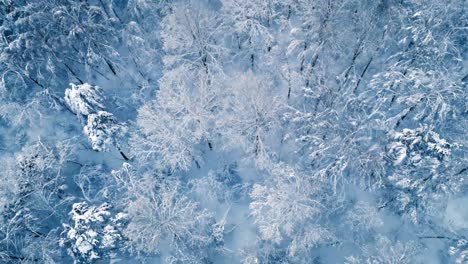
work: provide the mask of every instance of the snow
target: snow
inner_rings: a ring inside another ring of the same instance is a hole
[[[468,197],[460,197],[449,200],[447,207],[445,211],[445,220],[447,223],[453,230],[461,232],[468,235]]]

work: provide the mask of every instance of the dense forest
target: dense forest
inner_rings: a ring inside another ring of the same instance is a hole
[[[463,0],[0,0],[0,263],[342,263],[355,264],[468,263],[468,3]]]

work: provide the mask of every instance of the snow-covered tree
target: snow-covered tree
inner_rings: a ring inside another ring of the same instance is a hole
[[[374,231],[384,225],[383,218],[379,214],[377,206],[369,204],[368,202],[359,201],[351,208],[345,216],[345,228],[349,229],[351,227],[353,239],[361,238],[365,241],[369,237],[366,237],[366,231]]]
[[[258,184],[254,185],[251,195],[252,201],[250,205],[251,214],[259,229],[261,239],[272,242],[276,244],[287,243],[288,255],[293,258],[300,258],[306,256],[308,251],[317,246],[324,243],[330,243],[334,240],[334,236],[332,232],[319,224],[322,213],[326,207],[324,203],[326,199],[322,192],[322,184],[319,180],[300,174],[292,168],[283,165],[279,165],[274,168],[264,184]]]
[[[251,70],[255,70],[259,65],[258,58],[262,53],[269,52],[273,45],[273,38],[269,28],[273,22],[275,14],[275,1],[256,1],[222,0],[222,10],[226,19],[224,21],[231,30],[231,46],[235,49],[234,54],[237,54],[243,62],[243,65],[247,65]]]
[[[122,137],[126,130],[126,128],[117,122],[111,113],[104,111],[100,111],[95,114],[88,115],[87,122],[86,126],[84,128],[84,132],[88,137],[93,149],[97,151],[108,151],[110,146],[115,146],[120,149],[118,141],[118,138]]]
[[[182,1],[174,3],[171,7],[172,12],[165,17],[162,23],[162,29],[161,33],[164,47],[166,54],[164,58],[167,69],[182,64],[188,64],[202,68],[208,74],[212,74],[213,71],[220,71],[222,56],[226,49],[223,45],[222,24],[218,13],[204,1]]]
[[[381,236],[376,239],[376,245],[370,245],[363,248],[363,252],[362,256],[354,257],[356,256],[347,257],[347,263],[353,264],[358,263],[375,263],[394,264],[401,263],[405,264],[414,263],[414,258],[416,254],[417,246],[412,242],[393,241],[386,237]]]
[[[393,174],[389,175],[388,180],[396,188],[392,190],[400,211],[414,222],[418,222],[421,218],[420,214],[429,213],[425,210],[437,210],[444,197],[451,193],[457,193],[463,180],[463,176],[457,174],[458,171],[452,171],[453,175],[447,177],[445,173],[450,170],[451,163],[448,160],[452,151],[457,148],[457,144],[451,144],[444,139],[437,133],[426,126],[420,126],[419,128],[413,129],[404,129],[400,132],[395,132],[392,136],[392,141],[388,147],[388,157],[394,166]],[[457,158],[451,158],[452,161],[457,161]]]
[[[208,212],[200,208],[197,204],[181,193],[182,190],[180,184],[176,181],[171,181],[159,183],[156,179],[148,175],[141,179],[136,183],[137,193],[130,192],[130,200],[127,205],[126,212],[129,218],[129,223],[124,232],[125,236],[129,239],[129,245],[133,250],[158,255],[165,259],[173,259],[186,262],[202,262],[209,252],[208,248],[213,242],[212,232],[213,218]]]
[[[155,101],[150,101],[139,110],[138,124],[144,136],[135,138],[135,144],[140,145],[140,151],[137,155],[146,158],[156,154],[160,156],[163,165],[173,169],[188,169],[194,161],[199,164],[202,160],[197,147],[200,143],[213,149],[212,141],[213,135],[213,116],[220,106],[217,90],[214,79],[209,82],[204,72],[187,65],[177,68],[166,74],[160,81],[160,88]]]
[[[69,157],[69,150],[64,143],[59,150],[39,141],[24,150],[15,157],[3,157],[2,162],[4,170],[0,186],[1,194],[0,225],[0,259],[8,263],[12,263],[24,261],[42,261],[46,262],[57,257],[60,253],[51,244],[56,237],[53,230],[54,226],[47,223],[58,221],[61,209],[69,200],[70,195],[64,193],[66,188],[63,171]]]
[[[119,143],[119,139],[121,139],[128,129],[125,126],[116,121],[112,113],[104,111],[103,98],[101,90],[98,86],[92,86],[86,83],[81,85],[77,85],[71,84],[71,88],[65,90],[65,102],[72,112],[76,113],[80,121],[85,124],[83,131],[88,138],[93,150],[100,151],[109,151],[111,146],[116,147],[125,160],[129,159],[121,150],[121,146]]]
[[[110,211],[112,208],[111,204],[105,203],[99,206],[91,206],[84,202],[73,204],[72,209],[69,214],[73,224],[63,224],[64,229],[63,234],[64,237],[60,240],[60,245],[67,247],[69,253],[74,259],[75,263],[90,262],[100,259],[104,259],[110,256],[122,243],[123,237],[121,233],[126,221],[126,215],[122,213],[114,214]]]
[[[79,118],[85,118],[89,115],[97,112],[104,109],[102,94],[101,88],[97,86],[93,86],[87,83],[81,85],[69,84],[72,86],[70,88],[65,90],[65,95],[64,99],[66,103],[69,107],[71,111],[75,113]]]
[[[250,159],[252,156],[259,165],[266,164],[276,155],[277,146],[279,145],[278,138],[280,119],[282,107],[282,103],[285,97],[281,96],[272,79],[266,76],[257,76],[251,72],[247,72],[233,78],[228,87],[229,93],[225,99],[224,108],[217,117],[216,124],[219,128],[222,134],[225,146],[228,148],[240,148]]]
[[[60,92],[59,85],[66,85],[61,77],[68,76],[74,81],[84,82],[85,71],[102,74],[102,68],[110,72],[116,72],[113,63],[117,53],[112,44],[117,42],[115,29],[112,25],[114,20],[108,17],[102,7],[85,2],[77,2],[49,0],[39,2],[3,1],[2,8],[3,17],[1,30],[2,40],[0,47],[2,54],[0,61],[2,74],[13,74],[11,81],[42,89],[50,85]]]

